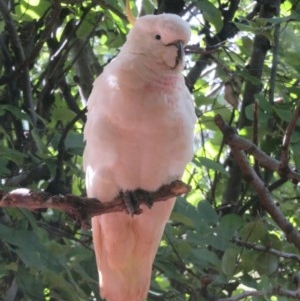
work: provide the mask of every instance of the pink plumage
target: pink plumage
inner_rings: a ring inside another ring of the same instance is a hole
[[[176,15],[164,14],[155,16],[150,15],[139,18],[129,34],[118,56],[106,66],[103,72],[96,80],[88,102],[87,121],[84,132],[86,143],[84,154],[84,166],[86,173],[86,184],[88,197],[95,197],[104,202],[110,201],[122,191],[141,189],[148,191],[155,191],[161,186],[181,177],[186,165],[193,157],[193,130],[196,119],[191,96],[186,87],[181,72],[183,65],[183,46],[189,41],[190,31],[188,24]],[[167,202],[155,203],[151,209],[142,206],[143,213],[133,217],[125,213],[112,213],[92,218],[94,245],[100,281],[100,295],[110,301],[141,301],[146,297],[150,284],[152,264],[165,227],[176,199],[171,199]]]

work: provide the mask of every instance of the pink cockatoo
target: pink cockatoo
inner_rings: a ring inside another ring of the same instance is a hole
[[[163,185],[181,177],[187,163],[193,158],[193,130],[196,119],[191,96],[186,86],[181,72],[183,68],[183,48],[190,38],[190,29],[187,23],[178,16],[170,14],[149,15],[139,18],[127,36],[127,40],[117,57],[105,67],[104,71],[96,80],[88,102],[87,121],[84,132],[86,143],[84,154],[84,166],[86,173],[87,196],[97,198],[103,202],[109,202],[121,193],[133,192],[138,189],[149,192],[155,191]],[[155,202],[152,208],[142,205],[141,215],[130,215],[124,212],[105,214],[92,218],[92,227],[94,246],[99,274],[101,296],[109,301],[142,301],[146,297],[150,284],[152,265],[165,227],[176,199],[171,199],[165,202]]]

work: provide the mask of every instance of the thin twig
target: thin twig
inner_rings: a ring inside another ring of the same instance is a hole
[[[239,246],[244,247],[248,249],[256,250],[256,251],[269,253],[281,258],[290,259],[297,261],[299,264],[300,262],[300,256],[296,254],[292,253],[285,252],[277,250],[273,248],[265,247],[267,246],[252,243],[246,242],[248,241],[243,241],[237,238],[234,238],[233,241],[235,243]]]
[[[80,119],[84,118],[85,115],[87,111],[87,108],[85,107],[67,124],[63,130],[62,134],[59,141],[57,149],[58,149],[58,153],[56,163],[56,170],[54,179],[58,181],[59,181],[62,175],[63,167],[63,162],[65,154],[65,141],[67,137],[67,136],[73,127],[76,122]]]
[[[284,171],[288,169],[288,153],[289,147],[291,140],[292,135],[294,132],[298,120],[300,116],[300,102],[298,102],[297,106],[289,123],[287,126],[283,140],[281,150],[281,155],[280,164],[281,162],[280,168]]]
[[[253,119],[253,142],[256,146],[258,145],[259,127],[259,115],[258,104],[256,100],[253,105],[254,106]],[[258,161],[255,158],[254,167],[254,168],[257,174],[261,177],[259,165]]]

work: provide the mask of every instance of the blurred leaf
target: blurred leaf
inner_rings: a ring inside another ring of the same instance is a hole
[[[29,121],[30,120],[28,115],[22,110],[14,106],[10,105],[1,105],[1,110],[10,112],[10,113],[18,119],[23,120]]]
[[[237,262],[238,264],[238,259],[240,254],[240,250],[236,248],[227,248],[222,258],[222,269],[223,273],[229,277],[233,276],[236,272]]]
[[[274,273],[277,269],[279,264],[278,257],[275,256],[271,254],[266,253],[262,253],[258,255],[255,262],[256,264],[256,266],[255,266],[259,274],[260,273],[262,275],[270,275]]]
[[[84,143],[83,134],[81,133],[76,132],[72,131],[67,136],[65,142],[65,146],[66,150],[73,150],[71,151],[75,154],[81,155],[83,151]]]
[[[31,231],[19,230],[13,229],[0,224],[1,239],[8,244],[11,245],[12,250],[14,250],[20,257],[27,267],[34,267],[40,270],[49,269],[58,270],[58,263],[57,259],[50,253],[47,250],[40,242],[35,232]]]
[[[290,122],[289,121],[291,120],[292,116],[292,112],[288,109],[282,109],[276,106],[274,106],[274,110],[279,117],[284,121]]]
[[[257,101],[258,99],[259,108],[266,112],[271,113],[273,112],[273,107],[267,100],[263,95],[259,94],[257,94],[256,97]]]
[[[220,10],[215,7],[212,3],[206,0],[203,0],[199,1],[193,1],[201,10],[203,14],[205,19],[209,22],[212,23],[215,28],[217,33],[220,31],[223,25],[222,16]]]
[[[0,156],[2,156],[8,160],[9,160],[17,164],[17,165],[21,165],[21,164],[26,157],[26,154],[24,154],[16,150],[10,148],[2,147],[0,144]]]
[[[31,274],[23,267],[19,267],[19,268],[16,275],[16,280],[18,288],[22,290],[27,296],[31,298],[31,300],[43,301],[44,299],[44,288],[42,283],[38,277],[33,277],[35,276]]]
[[[255,221],[247,223],[239,232],[241,239],[242,240],[248,242],[257,242],[265,238],[265,237],[267,233],[266,228],[263,222],[264,221],[257,220],[259,221]]]
[[[182,199],[178,199],[175,204],[174,211],[173,209],[172,215],[172,219],[176,222],[180,222],[187,226],[199,229],[203,227],[203,221],[200,220],[199,217],[197,209],[184,200]]]
[[[219,163],[212,160],[208,158],[198,156],[198,157],[193,160],[193,161],[197,166],[201,167],[203,166],[207,168],[207,169],[211,169],[221,173],[227,176],[228,174],[224,167]]]
[[[198,210],[198,218],[203,220],[204,221],[209,225],[214,225],[218,220],[218,216],[216,212],[212,206],[206,201],[203,201],[199,202],[197,210]]]
[[[56,121],[64,121],[62,122],[67,123],[69,122],[76,116],[74,112],[71,110],[67,108],[62,107],[58,107],[58,108],[53,109],[52,114],[52,118]]]
[[[22,16],[22,20],[25,21],[30,21],[38,19],[40,19],[51,4],[48,0],[21,0],[17,6],[16,4],[16,14]]]
[[[220,266],[220,261],[216,254],[213,252],[206,249],[195,249],[191,250],[190,256],[192,256],[192,259],[195,263],[197,265],[202,269],[204,269],[208,267],[214,266],[215,268],[219,268]]]
[[[219,225],[218,227],[220,234],[231,239],[234,235],[238,233],[238,232],[244,224],[244,222],[242,218],[239,215],[235,214],[227,214],[220,219]]]

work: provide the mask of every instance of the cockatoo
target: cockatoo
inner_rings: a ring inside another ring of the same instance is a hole
[[[121,193],[133,192],[138,189],[149,192],[153,192],[181,177],[187,163],[193,158],[193,130],[196,119],[192,98],[186,86],[181,72],[183,68],[183,48],[190,38],[190,27],[179,16],[170,14],[148,15],[139,18],[128,34],[126,41],[117,57],[108,64],[102,73],[95,81],[88,103],[87,121],[84,131],[86,143],[83,157],[86,174],[87,196],[96,198],[103,202],[109,202]],[[165,227],[175,202],[174,198],[164,202],[155,202],[152,208],[142,205],[141,215],[130,215],[125,212],[103,214],[92,218],[92,231],[97,264],[99,275],[101,296],[109,301],[140,301],[145,299],[149,288],[153,261]]]

